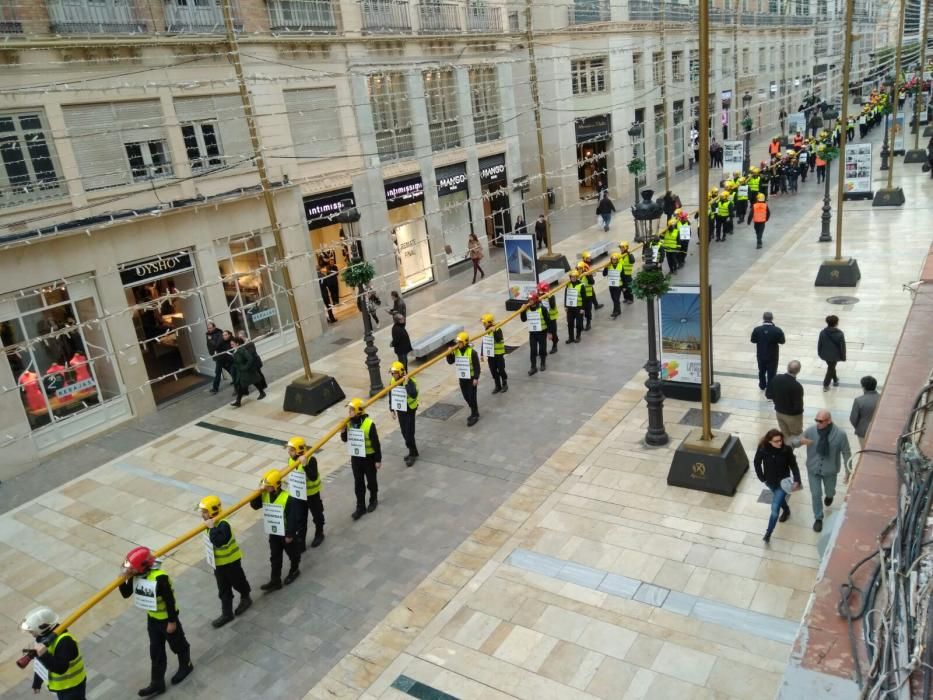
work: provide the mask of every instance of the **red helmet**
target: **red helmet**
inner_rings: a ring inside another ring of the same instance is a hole
[[[126,556],[125,561],[123,566],[137,574],[141,574],[151,569],[155,562],[155,557],[150,549],[146,547],[140,546],[131,550]]]
[[[550,290],[550,285],[546,282],[540,282],[537,287],[538,294],[547,294]]]
[[[537,303],[539,302],[539,298],[538,294],[533,292],[529,295],[528,300],[528,304],[532,305]]]

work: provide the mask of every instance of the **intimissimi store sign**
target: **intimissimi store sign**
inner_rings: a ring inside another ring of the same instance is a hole
[[[360,217],[352,190],[344,190],[306,197],[303,201],[306,218],[309,229],[319,229],[337,223],[348,223],[358,221]]]
[[[192,268],[190,253],[186,251],[176,252],[132,263],[127,263],[120,266],[120,277],[124,286],[131,286],[151,280],[185,271]]]

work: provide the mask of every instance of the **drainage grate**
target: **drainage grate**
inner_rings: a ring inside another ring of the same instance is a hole
[[[335,345],[342,346],[354,342],[353,339],[341,337],[337,337],[339,338],[334,338],[331,342]]]
[[[847,296],[835,296],[827,299],[826,300],[828,303],[836,305],[850,305],[860,302],[859,298],[855,297]]]
[[[688,425],[697,427],[702,426],[702,413],[701,409],[695,408],[690,408],[679,422],[681,425]],[[720,428],[731,414],[725,412],[711,411],[711,426],[714,428]]]
[[[435,403],[422,413],[419,417],[445,421],[466,406],[443,403]]]

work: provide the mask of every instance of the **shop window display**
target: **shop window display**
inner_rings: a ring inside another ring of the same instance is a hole
[[[120,386],[105,328],[98,319],[97,303],[87,290],[90,284],[84,280],[46,285],[19,293],[12,304],[9,297],[3,307],[8,313],[0,322],[0,338],[5,356],[17,385],[30,425],[34,430],[69,417],[120,395]]]

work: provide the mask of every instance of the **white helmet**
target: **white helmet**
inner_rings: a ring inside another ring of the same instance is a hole
[[[21,624],[21,630],[37,635],[45,633],[53,629],[58,625],[59,617],[54,611],[47,607],[39,607],[28,613]]]

